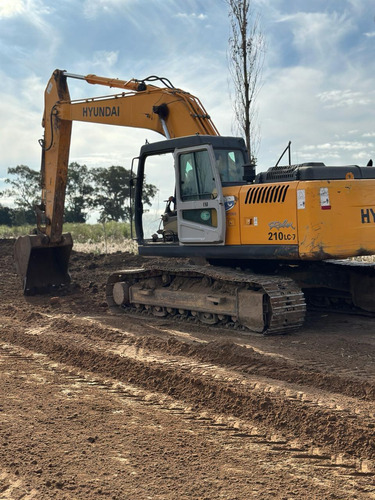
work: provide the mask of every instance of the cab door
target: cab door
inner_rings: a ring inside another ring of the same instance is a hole
[[[193,244],[225,244],[225,208],[220,177],[215,164],[215,156],[211,146],[198,147],[179,149],[174,152],[175,163],[178,233],[179,242],[184,245]]]

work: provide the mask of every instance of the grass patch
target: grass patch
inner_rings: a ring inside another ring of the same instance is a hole
[[[109,241],[119,242],[130,238],[130,225],[126,223],[115,222],[111,221],[104,224],[91,224],[69,223],[64,224],[64,232],[71,232],[73,239],[76,243],[101,243],[106,240]]]
[[[4,225],[0,225],[0,238],[3,239],[16,238],[23,235],[30,234],[33,228],[33,226],[26,225],[24,226],[15,226],[11,227]]]
[[[75,250],[90,253],[114,253],[118,251],[124,252],[125,251],[136,253],[137,249],[136,243],[130,239],[130,226],[128,223],[116,222],[111,221],[104,224],[66,223],[63,228],[64,233],[68,232],[72,234]],[[35,226],[29,226],[15,226],[11,227],[5,226],[0,226],[0,239],[16,238],[19,236],[30,234]]]

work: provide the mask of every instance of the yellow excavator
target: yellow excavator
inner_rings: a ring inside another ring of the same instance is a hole
[[[375,170],[370,166],[327,166],[322,163],[276,166],[256,175],[254,165],[250,164],[243,138],[221,136],[200,101],[190,93],[174,87],[168,79],[153,77],[125,81],[92,75],[82,76],[55,69],[46,88],[42,148],[42,202],[36,209],[37,223],[35,234],[21,237],[15,243],[15,261],[25,294],[70,284],[68,265],[73,242],[70,234],[63,234],[63,218],[72,122],[79,121],[151,129],[165,136],[165,140],[144,145],[140,151],[135,179],[134,207],[136,236],[140,255],[160,257],[158,267],[150,264],[141,269],[126,269],[109,275],[106,294],[109,306],[125,310],[146,311],[158,316],[194,317],[206,324],[217,324],[243,328],[266,334],[290,332],[303,324],[306,310],[305,296],[314,304],[375,313],[375,273],[373,265],[340,259],[375,254]],[[173,160],[169,175],[175,182],[174,206],[169,202],[158,230],[150,237],[145,237],[142,197],[146,165],[169,157]],[[122,89],[120,93],[71,101],[67,84],[68,78],[81,79],[88,83]]]

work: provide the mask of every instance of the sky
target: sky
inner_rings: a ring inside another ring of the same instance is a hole
[[[39,171],[41,152],[38,141],[43,135],[41,124],[44,89],[55,68],[82,75],[90,74],[126,80],[154,75],[166,77],[177,87],[186,90],[199,97],[222,135],[236,135],[227,57],[230,28],[226,0],[59,0],[0,0],[0,192],[8,169],[22,164]],[[328,165],[366,164],[370,158],[375,158],[375,49],[375,3],[371,0],[252,0],[253,10],[260,15],[262,32],[267,46],[260,90],[257,101],[261,141],[258,153],[258,173],[275,164],[288,142],[292,140],[292,162],[321,161]],[[161,140],[162,136],[148,130],[75,123],[73,129],[70,160],[92,167],[118,165],[128,168],[145,141]],[[113,93],[78,80],[69,80],[71,99]],[[158,166],[147,182],[168,184],[167,175]],[[161,185],[160,204],[169,189]]]

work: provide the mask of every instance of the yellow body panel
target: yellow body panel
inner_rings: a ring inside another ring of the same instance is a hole
[[[342,258],[375,253],[375,180],[363,179],[340,180],[294,181],[290,182],[248,185],[240,187],[223,187],[224,198],[229,201],[226,205],[226,245],[280,245],[291,248],[291,255],[296,253],[295,249],[298,244],[298,258],[308,260],[319,260],[331,258]]]
[[[238,185],[233,187],[223,187],[223,194],[226,200],[225,204],[226,206],[226,239],[225,241],[227,245],[236,245],[240,244],[240,212],[239,193],[241,188]],[[233,208],[231,205],[233,204],[227,201],[228,198],[234,198]]]
[[[223,187],[224,198],[235,198],[234,205],[226,202],[226,214],[227,224],[226,245],[264,245],[297,244],[296,189],[296,183],[280,184],[260,184],[237,187]]]
[[[349,179],[345,180],[299,182],[298,186],[300,201],[305,197],[305,209],[300,206],[297,210],[298,216],[299,248],[300,257],[304,259],[342,258],[375,253],[375,180],[365,179]]]
[[[295,187],[291,184],[279,184],[265,184],[255,185],[241,190],[240,200],[241,206],[241,244],[246,245],[253,244],[264,245],[297,244],[297,228],[295,194]]]

